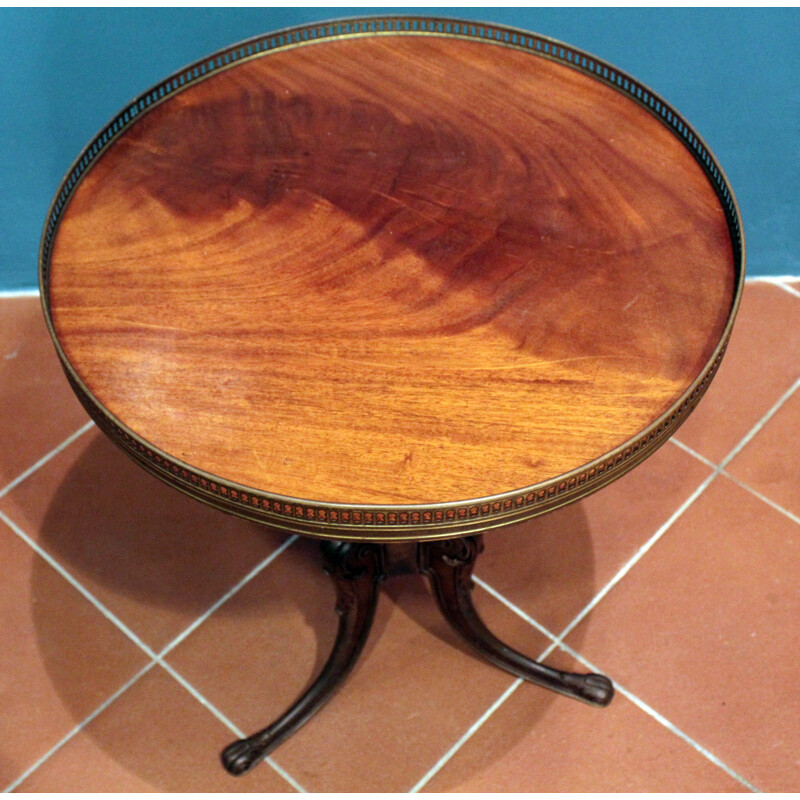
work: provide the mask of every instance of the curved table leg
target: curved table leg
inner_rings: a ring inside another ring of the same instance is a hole
[[[445,617],[465,641],[485,659],[521,678],[549,689],[597,706],[605,706],[611,701],[614,691],[612,682],[604,675],[569,673],[551,668],[530,659],[507,646],[491,633],[477,614],[471,600],[472,574],[475,561],[484,548],[480,536],[470,536],[459,539],[438,540],[420,543],[419,558],[420,568],[429,578],[439,605]]]
[[[326,572],[334,579],[337,590],[336,610],[339,617],[339,629],[331,655],[316,680],[294,704],[272,724],[252,736],[232,743],[222,752],[222,761],[227,771],[234,775],[244,775],[307,721],[328,701],[351,670],[362,650],[369,633],[377,603],[378,583],[383,578],[381,545],[331,541],[324,541],[322,547]]]

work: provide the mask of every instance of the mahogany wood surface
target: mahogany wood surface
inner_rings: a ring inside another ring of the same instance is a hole
[[[564,65],[499,45],[437,36],[378,36],[317,42],[244,61],[168,97],[124,132],[87,172],[70,201],[55,239],[49,283],[53,326],[67,359],[96,400],[146,442],[200,470],[266,492],[328,503],[425,504],[484,497],[546,481],[590,462],[632,438],[670,409],[710,361],[732,312],[737,278],[727,221],[709,180],[686,146],[652,114],[618,91]]]

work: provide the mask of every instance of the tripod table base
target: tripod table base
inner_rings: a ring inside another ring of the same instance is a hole
[[[420,572],[429,578],[440,609],[452,627],[481,657],[512,674],[543,687],[596,706],[606,706],[614,694],[612,682],[604,675],[569,673],[547,667],[510,648],[493,635],[478,616],[471,599],[473,567],[484,546],[479,535],[464,538],[392,544],[324,541],[321,546],[326,572],[335,582],[337,593],[338,634],[332,652],[319,676],[288,710],[269,726],[247,738],[232,743],[221,753],[224,766],[232,775],[243,775],[254,767],[313,716],[332,696],[354,666],[368,637],[377,604],[379,583],[390,576]]]

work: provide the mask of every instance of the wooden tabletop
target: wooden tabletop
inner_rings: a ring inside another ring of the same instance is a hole
[[[395,514],[414,509],[416,523],[471,521],[470,500],[501,495],[501,512],[518,511],[523,490],[564,486],[568,498],[594,489],[592,467],[616,476],[661,444],[692,408],[717,364],[738,298],[742,274],[727,214],[706,168],[663,114],[569,63],[505,44],[443,35],[376,35],[325,40],[253,54],[172,90],[124,123],[80,177],[60,215],[47,266],[45,307],[71,379],[93,416],[148,468],[204,499],[270,520],[296,518],[295,505],[313,525],[345,521],[330,512]],[[379,538],[368,526],[359,535]]]

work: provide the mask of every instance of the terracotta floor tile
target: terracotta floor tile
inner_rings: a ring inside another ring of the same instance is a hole
[[[0,789],[10,784],[142,668],[148,662],[144,654],[111,624],[74,588],[0,520],[0,696]]]
[[[800,720],[792,693],[794,664],[800,655],[800,531],[796,524],[721,475],[568,638],[569,643],[762,790],[800,790]],[[221,514],[166,487],[131,462],[98,432],[91,430],[0,500],[0,507],[153,648],[160,649],[286,539],[284,534]],[[353,674],[325,709],[276,751],[274,758],[309,791],[408,791],[515,679],[470,654],[442,620],[421,577],[386,582],[371,638]],[[740,791],[743,786],[620,695],[602,711],[523,684],[426,787],[430,791]],[[0,735],[0,788],[5,787],[146,664],[145,655],[0,521]],[[575,505],[503,531],[489,532],[476,574],[557,634],[708,475],[708,467],[670,443],[623,479]],[[333,586],[321,573],[316,543],[300,539],[172,652],[167,659],[240,727],[252,732],[285,710],[322,667],[337,630]],[[229,778],[218,761],[231,733],[161,668],[154,667],[26,780],[21,791],[291,791],[291,787],[266,764],[243,779]],[[749,283],[727,356],[708,394],[676,438],[718,463],[800,375],[800,299],[776,285]],[[88,420],[65,381],[43,322],[38,298],[0,299],[0,412],[18,423],[0,435],[0,489]],[[729,466],[730,473],[798,515],[796,486],[800,392],[796,393]],[[535,658],[549,641],[478,587],[475,604],[499,637]],[[575,668],[561,651],[548,660],[562,668]]]
[[[37,792],[227,792],[237,791],[260,792],[286,792],[294,790],[277,772],[267,765],[240,779],[228,776],[219,762],[218,753],[230,737],[230,732],[167,673],[159,667],[154,667],[21,784],[18,791]]]
[[[486,550],[478,564],[476,574],[554,633],[559,634],[566,626],[708,476],[712,470],[673,444],[668,443],[620,480],[578,503],[507,529],[485,534]]]
[[[477,659],[460,646],[441,617],[420,576],[390,578],[382,592],[372,634],[353,674],[326,707],[274,753],[275,759],[309,791],[375,792],[408,791],[513,681],[513,677]],[[333,586],[320,573],[314,543],[300,540],[231,600],[226,615],[215,615],[167,657],[170,663],[243,730],[254,732],[282,713],[320,669],[331,648],[336,628]],[[476,589],[476,607],[498,636],[536,658],[548,643],[541,635],[480,589]],[[537,686],[532,689],[548,696],[545,705],[556,697]]]
[[[286,536],[264,526],[240,520],[187,497],[148,474],[95,430],[81,437],[0,500],[0,508],[83,583],[99,599],[153,649],[162,648],[285,540]]]
[[[794,393],[728,466],[727,471],[779,505],[800,517],[800,492],[797,477],[800,472],[800,389]]]
[[[522,684],[462,747],[421,791],[428,792],[732,792],[743,791],[745,787],[618,693],[608,708],[597,709],[560,696],[551,702],[533,688]],[[558,667],[577,670],[580,665],[562,658]]]
[[[0,418],[5,422],[0,429],[0,490],[39,459],[63,441],[88,421],[88,417],[70,389],[47,331],[38,297],[0,298]]]
[[[800,583],[800,526],[721,475],[595,609],[589,621],[575,629],[576,649],[760,789],[767,791],[797,791],[800,787],[800,717],[794,691],[797,663],[800,656]]]
[[[720,463],[791,385],[800,372],[800,300],[778,286],[757,282],[746,284],[741,305],[728,349],[718,372],[706,394],[688,420],[675,435],[678,439],[715,463]]]

